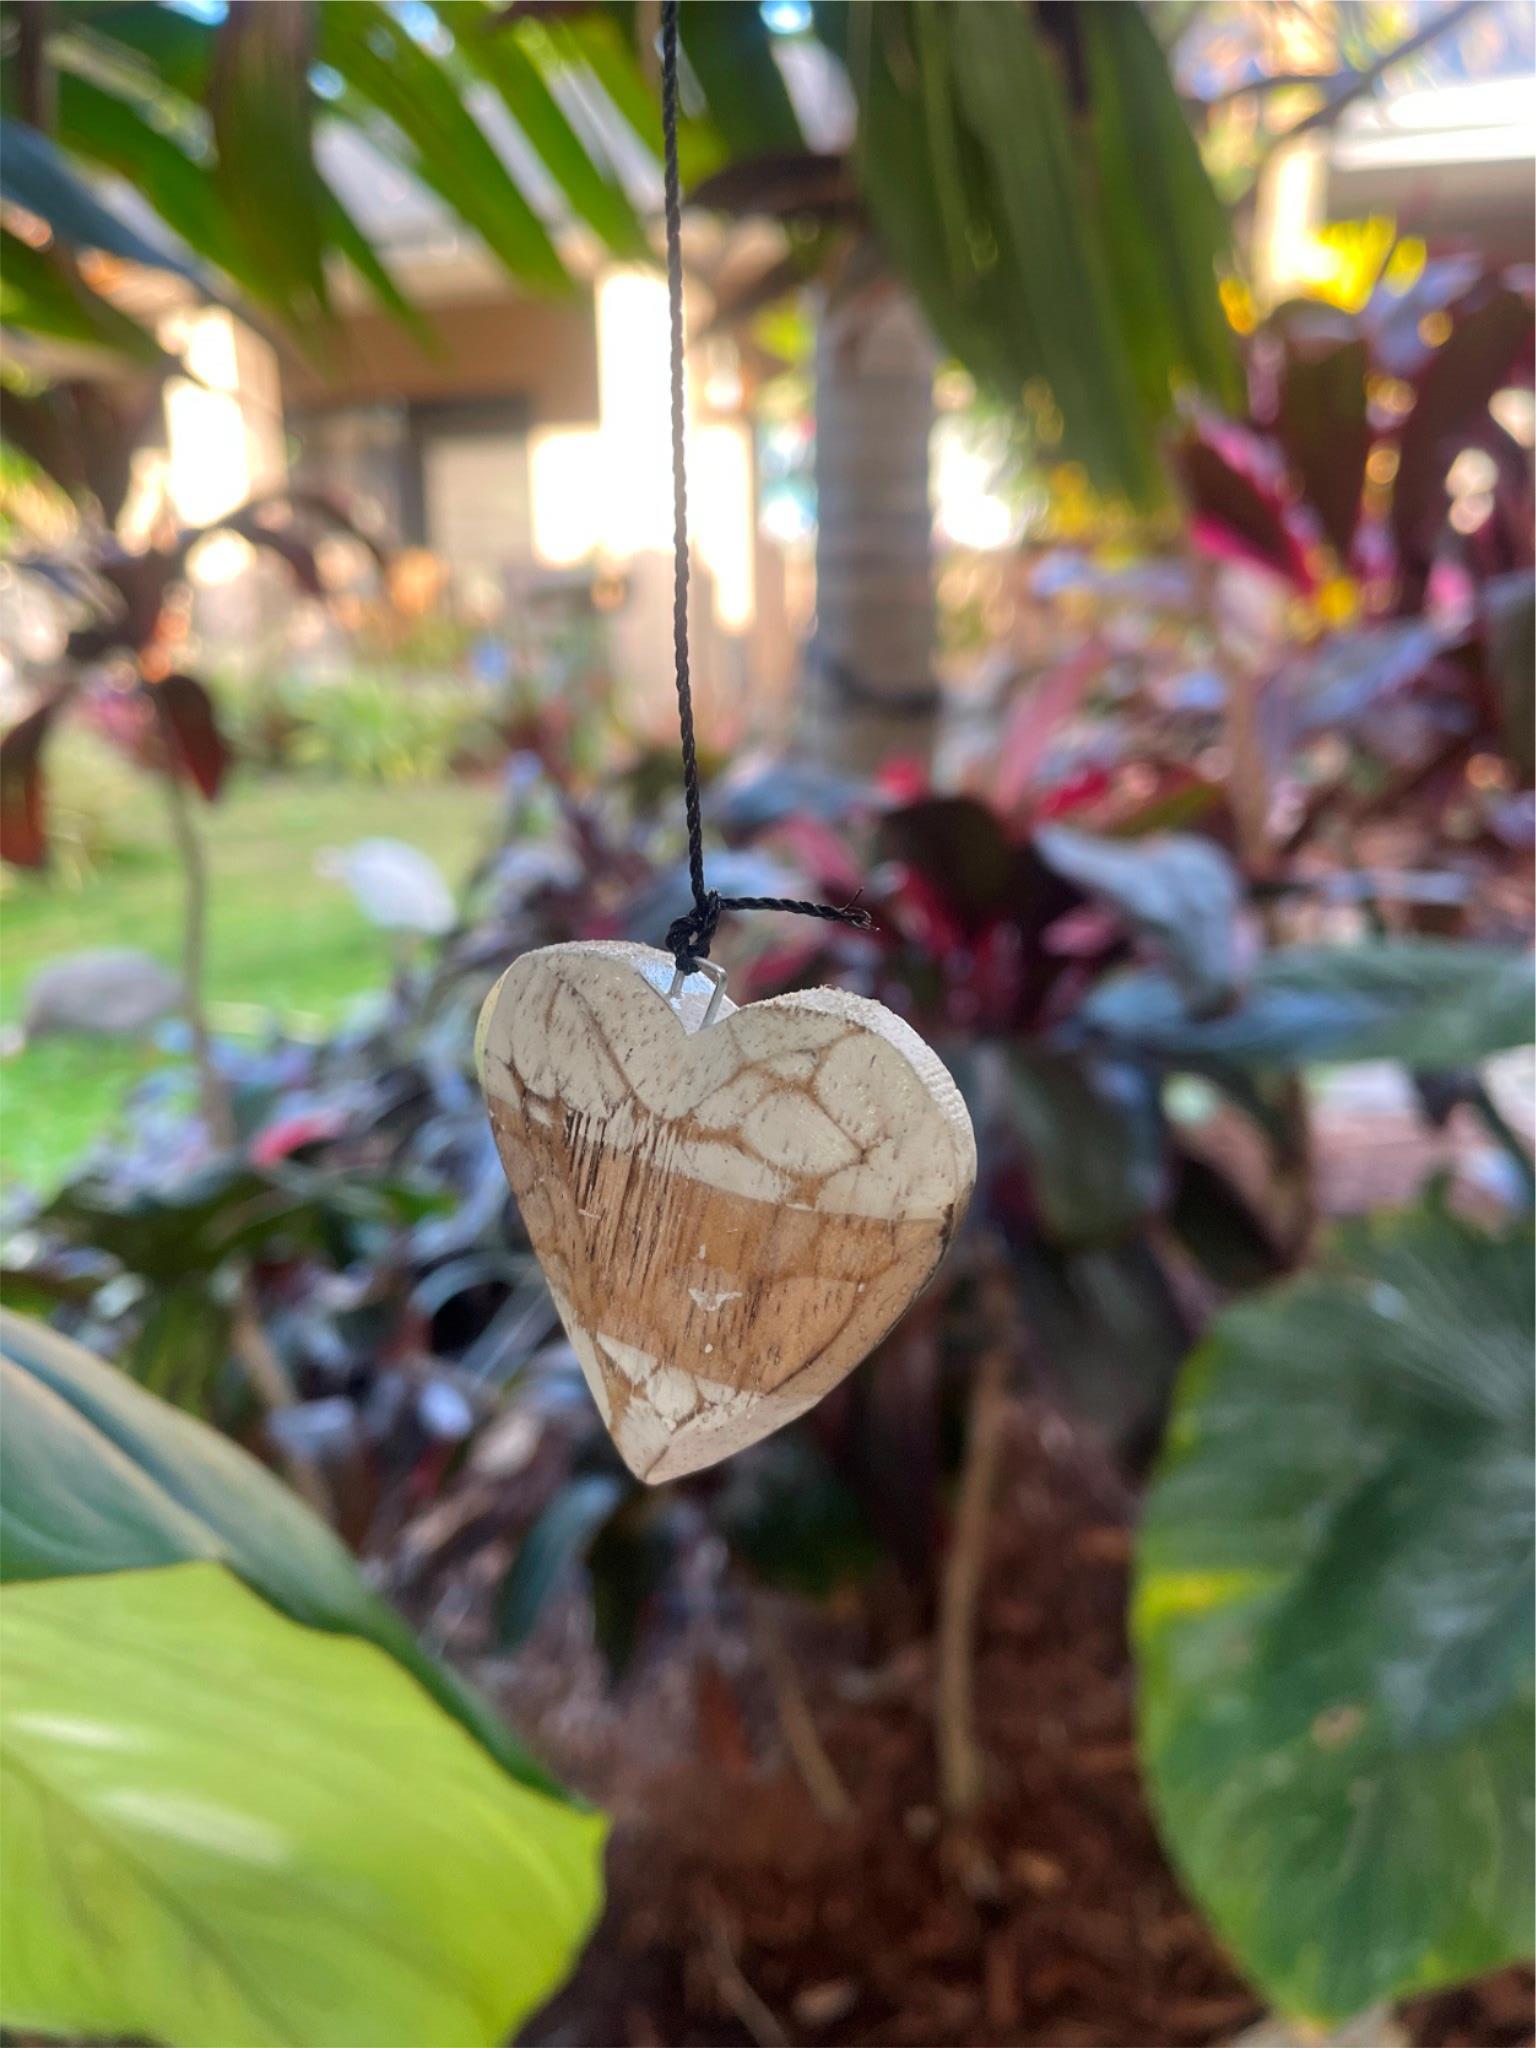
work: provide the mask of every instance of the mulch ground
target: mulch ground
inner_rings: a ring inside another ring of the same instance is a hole
[[[580,1643],[577,1618],[500,1674],[503,1702],[551,1763],[615,1814],[608,1912],[572,1981],[523,2036],[541,2048],[731,2048],[731,2044],[913,2044],[913,2048],[1141,2048],[1231,2040],[1261,2012],[1182,1896],[1161,1854],[1143,1796],[1132,1737],[1131,1681],[1124,1627],[1131,1502],[1092,1440],[1043,1407],[1014,1409],[983,1601],[977,1669],[978,1730],[989,1762],[986,1798],[972,1833],[958,1839],[940,1824],[933,1747],[931,1654],[925,1638],[871,1648],[870,1622],[797,1620],[788,1638],[807,1707],[851,1805],[846,1819],[823,1819],[788,1754],[756,1633],[683,1618],[680,1639],[615,1700],[606,1697]],[[1531,1980],[1511,1971],[1476,1989],[1421,2003],[1403,2016],[1413,2042],[1499,2048],[1531,2038]]]

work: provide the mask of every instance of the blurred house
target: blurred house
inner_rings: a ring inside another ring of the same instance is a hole
[[[441,564],[450,601],[460,614],[492,628],[530,598],[592,585],[606,609],[612,665],[635,712],[666,702],[671,686],[672,485],[668,401],[668,309],[661,269],[616,266],[562,211],[498,99],[488,94],[473,110],[555,232],[577,286],[563,299],[520,296],[488,254],[459,235],[439,203],[347,129],[320,137],[328,176],[433,332],[420,340],[342,280],[340,335],[322,359],[273,349],[217,309],[189,314],[192,363],[207,388],[180,387],[168,402],[167,485],[182,517],[205,519],[285,480],[338,493],[398,546],[426,550]],[[751,381],[735,343],[720,335],[688,348],[688,493],[695,579],[690,610],[701,699],[728,711],[783,696],[809,602],[809,577],[761,527]],[[712,295],[697,282],[752,257],[757,231],[689,222],[689,333],[706,323]],[[636,142],[604,133],[605,148],[646,215],[659,211],[659,172]],[[798,572],[798,603],[786,589]]]

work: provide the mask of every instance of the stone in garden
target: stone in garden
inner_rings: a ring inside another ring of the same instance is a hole
[[[29,1039],[68,1034],[129,1038],[141,1036],[178,1010],[182,1001],[182,984],[161,962],[134,948],[104,948],[79,952],[50,961],[31,979],[24,1002],[24,1034]]]

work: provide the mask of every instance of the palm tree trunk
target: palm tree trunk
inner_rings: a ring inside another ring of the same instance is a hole
[[[931,514],[928,497],[929,440],[933,419],[934,346],[916,304],[868,242],[861,242],[824,289],[816,348],[817,624],[808,654],[803,742],[820,760],[857,772],[868,772],[895,755],[928,759],[938,724],[939,695],[933,679],[934,617]]]

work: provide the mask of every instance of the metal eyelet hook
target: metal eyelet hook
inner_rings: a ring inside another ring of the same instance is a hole
[[[711,982],[711,992],[698,1029],[707,1029],[715,1019],[725,992],[727,978],[725,970],[713,961],[704,960],[692,971]],[[693,975],[685,975],[680,968],[674,968],[673,978],[667,992],[667,999],[674,1002]]]

